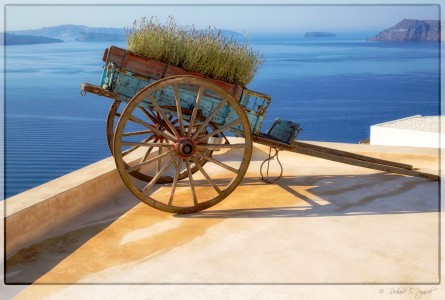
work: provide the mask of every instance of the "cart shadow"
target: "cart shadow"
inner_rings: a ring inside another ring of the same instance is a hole
[[[432,212],[438,212],[440,201],[440,182],[413,177],[408,177],[385,173],[380,174],[345,176],[318,176],[296,177],[284,177],[274,183],[273,191],[267,192],[271,194],[278,193],[284,194],[283,198],[272,200],[265,200],[259,195],[247,205],[243,205],[243,200],[237,201],[236,206],[245,206],[241,208],[218,209],[222,204],[228,207],[229,203],[221,204],[208,210],[186,215],[176,215],[177,218],[284,218],[307,217],[346,216],[389,214],[406,214]],[[244,178],[239,187],[255,188],[265,184],[258,178]],[[230,198],[224,200],[229,202]]]
[[[246,177],[232,194],[221,203],[205,211],[186,215],[175,215],[174,218],[195,219],[207,219],[211,223],[233,218],[293,218],[342,216],[347,217],[361,215],[396,214],[407,214],[431,212],[439,212],[439,182],[430,181],[424,179],[380,173],[381,174],[345,176],[308,176],[284,177],[272,185],[264,184],[259,177]],[[54,268],[67,257],[100,232],[118,219],[127,211],[140,203],[126,190],[122,195],[117,195],[119,209],[83,224],[81,228],[51,239],[46,240],[22,250],[5,262],[5,284],[31,284]],[[137,241],[138,245],[154,243],[158,237],[149,237],[145,240]],[[197,185],[205,185],[205,181],[198,180]],[[118,243],[115,250],[106,248],[111,251],[115,251],[121,247]],[[134,246],[130,243],[126,247],[131,250]],[[175,230],[189,230],[187,226]],[[110,245],[97,245],[99,249]],[[275,195],[272,200],[269,195]],[[97,207],[101,210],[107,207]],[[147,255],[144,251],[140,255]]]

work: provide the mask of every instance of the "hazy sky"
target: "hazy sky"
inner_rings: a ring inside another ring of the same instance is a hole
[[[194,24],[196,28],[204,28],[210,26],[238,31],[259,32],[296,32],[316,30],[329,31],[358,30],[378,30],[387,28],[406,18],[415,19],[439,19],[439,5],[344,5],[253,5],[230,5],[226,6],[218,5],[186,5],[182,6],[144,5],[131,6],[127,5],[68,5],[61,1],[59,5],[29,5],[6,5],[5,10],[6,30],[32,29],[63,24],[75,24],[102,27],[130,27],[136,18],[156,16],[162,21],[170,15],[174,17],[177,23],[181,25],[190,25]]]

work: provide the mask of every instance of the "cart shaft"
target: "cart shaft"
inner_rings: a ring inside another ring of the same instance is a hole
[[[376,158],[349,152],[325,147],[312,144],[295,141],[295,143],[291,145],[280,142],[269,138],[267,135],[261,134],[261,135],[252,137],[254,141],[260,144],[279,149],[316,157],[324,159],[338,162],[357,166],[367,168],[393,173],[424,178],[436,181],[441,180],[438,175],[422,172],[415,170],[412,165],[405,164]]]

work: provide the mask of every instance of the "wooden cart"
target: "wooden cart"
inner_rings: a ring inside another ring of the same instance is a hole
[[[369,168],[438,180],[437,176],[414,171],[411,166],[295,141],[300,130],[299,123],[277,120],[266,133],[261,133],[262,124],[271,99],[267,95],[249,90],[242,86],[208,78],[203,75],[139,56],[127,50],[112,46],[105,50],[103,58],[105,64],[100,86],[85,83],[81,84],[81,94],[88,92],[113,99],[106,123],[107,140],[121,178],[130,191],[140,200],[159,210],[175,213],[192,213],[211,207],[226,198],[238,185],[246,173],[251,159],[253,142],[263,144],[275,149],[277,154],[279,150],[287,150]]]

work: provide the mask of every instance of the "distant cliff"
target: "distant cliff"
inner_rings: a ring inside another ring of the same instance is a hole
[[[396,25],[381,32],[377,35],[373,37],[368,37],[367,40],[372,41],[385,41],[408,42],[433,42],[440,41],[440,26],[439,21],[433,20],[418,20],[404,19]]]
[[[305,38],[322,37],[334,37],[337,36],[333,33],[325,32],[306,32],[304,35]]]
[[[103,33],[90,33],[80,32],[79,37],[75,39],[76,41],[85,42],[119,42],[126,41],[126,35],[124,34]]]
[[[7,31],[11,34],[20,35],[41,36],[66,40],[74,40],[84,42],[119,42],[126,41],[126,31],[124,28],[102,27],[90,27],[82,25],[64,24],[66,25],[61,25],[48,27],[44,27],[39,29],[34,29],[15,31]],[[243,35],[240,33],[228,30],[223,30],[215,29],[214,33],[229,37],[234,36],[234,37]]]
[[[26,45],[33,44],[54,43],[61,43],[64,41],[60,39],[58,39],[50,38],[42,36],[22,35],[18,35],[5,33],[4,45],[6,46],[11,45]]]
[[[38,29],[25,30],[15,31],[11,31],[8,33],[23,35],[28,35],[43,36],[68,40],[74,40],[80,37],[81,33],[99,33],[106,34],[125,35],[125,31],[123,28],[101,27],[90,27],[82,25],[77,25],[67,24],[57,26],[45,27]]]

